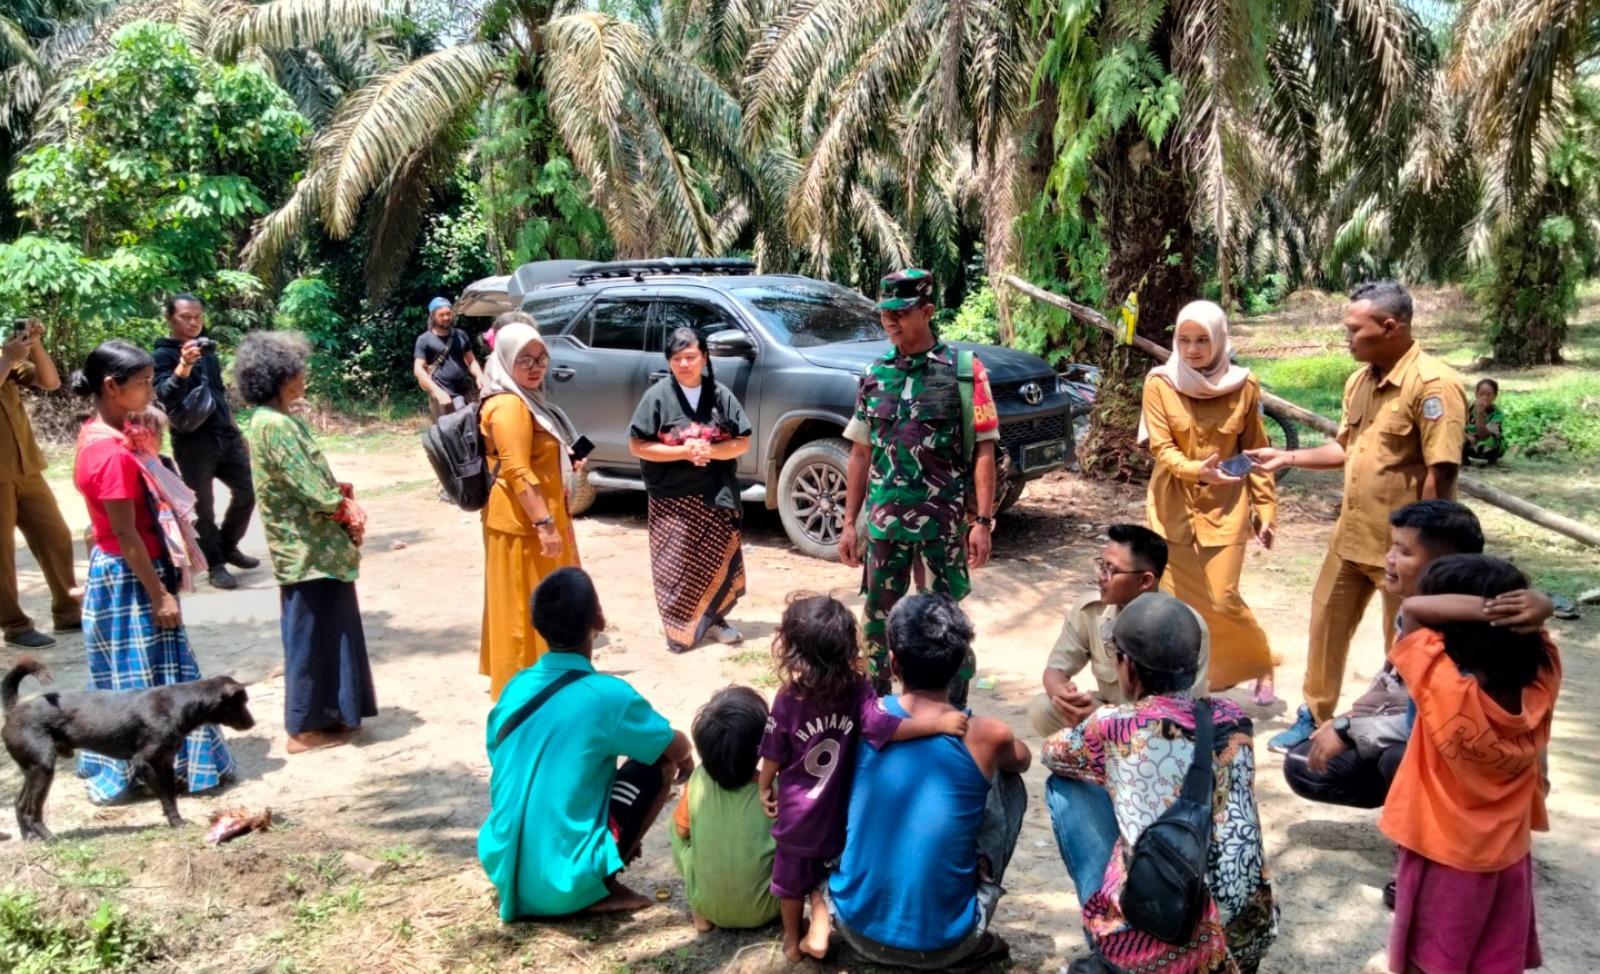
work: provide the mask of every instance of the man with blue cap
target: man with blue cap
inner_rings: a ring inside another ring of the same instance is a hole
[[[471,342],[465,331],[454,326],[454,313],[450,300],[436,296],[428,305],[429,328],[417,338],[414,350],[413,372],[420,386],[430,397],[430,409],[434,420],[476,397],[474,386],[481,389],[484,380],[479,364],[472,350]]]

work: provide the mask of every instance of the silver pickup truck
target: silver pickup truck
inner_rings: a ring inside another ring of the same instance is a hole
[[[840,285],[796,275],[758,274],[748,260],[680,258],[604,263],[549,261],[526,264],[513,275],[476,282],[461,295],[457,313],[470,316],[518,308],[533,315],[550,348],[549,392],[593,445],[584,481],[573,484],[571,508],[578,514],[592,502],[594,488],[644,489],[637,461],[629,452],[629,420],[648,386],[669,375],[663,351],[665,337],[679,327],[690,327],[707,337],[717,378],[738,396],[755,430],[752,448],[738,463],[744,500],[778,510],[788,536],[799,549],[818,558],[835,558],[844,505],[849,444],[841,435],[853,411],[858,378],[866,366],[889,350],[873,302]],[[1020,498],[1026,482],[1074,462],[1072,414],[1085,405],[1041,358],[1005,347],[957,345],[974,349],[985,364],[1000,416],[1004,474],[996,489],[1001,513]]]

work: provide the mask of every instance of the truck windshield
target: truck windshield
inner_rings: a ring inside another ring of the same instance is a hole
[[[796,349],[841,342],[876,340],[884,338],[875,306],[864,297],[841,287],[819,283],[751,286],[733,289],[733,293],[758,316],[775,339]]]

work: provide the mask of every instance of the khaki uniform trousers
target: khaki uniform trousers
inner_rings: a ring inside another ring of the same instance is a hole
[[[1393,646],[1395,621],[1401,600],[1389,593],[1383,584],[1384,567],[1348,561],[1329,551],[1314,587],[1307,666],[1303,690],[1305,699],[1319,725],[1335,716],[1344,678],[1350,645],[1375,590],[1382,594],[1384,612],[1383,631],[1386,651]]]
[[[70,591],[76,584],[72,535],[61,514],[53,493],[40,472],[0,483],[0,625],[5,636],[14,636],[34,628],[34,622],[21,607],[16,566],[16,532],[20,530],[51,591],[53,623],[58,628],[76,627],[81,621],[81,607]]]
[[[1195,609],[1204,620],[1210,635],[1209,686],[1215,692],[1271,674],[1272,669],[1271,651],[1267,636],[1240,594],[1239,585],[1246,552],[1246,543],[1209,547],[1197,543],[1175,544],[1169,542],[1169,562],[1162,579],[1162,589]]]

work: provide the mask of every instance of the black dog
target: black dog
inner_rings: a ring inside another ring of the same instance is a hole
[[[79,748],[129,762],[133,775],[156,794],[169,824],[175,828],[185,823],[177,811],[174,760],[187,735],[202,726],[215,723],[245,731],[254,726],[245,686],[231,677],[223,676],[141,690],[47,693],[17,704],[18,686],[28,674],[50,683],[50,672],[45,665],[24,656],[0,682],[0,702],[6,717],[0,736],[24,775],[24,785],[15,807],[22,838],[53,839],[41,816],[53,778],[56,756],[69,757]]]

